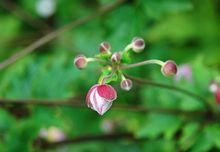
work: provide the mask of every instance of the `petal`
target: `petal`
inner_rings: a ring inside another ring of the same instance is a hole
[[[97,91],[100,97],[107,99],[108,101],[112,101],[116,99],[117,97],[117,93],[113,87],[109,85],[100,85],[97,87]]]
[[[91,106],[91,108],[96,111],[101,115],[102,115],[111,107],[112,103],[112,102],[105,99],[99,96],[98,92],[97,91],[96,89],[94,92],[94,93],[91,94],[91,95],[93,99],[91,99],[92,108]]]
[[[107,101],[104,105],[103,104],[100,110],[100,113],[98,114],[102,115],[109,110],[112,105],[112,102]]]
[[[91,106],[90,100],[91,94],[94,90],[95,89],[96,89],[98,85],[97,84],[95,85],[92,87],[91,87],[86,96],[86,103],[88,107],[92,107]]]

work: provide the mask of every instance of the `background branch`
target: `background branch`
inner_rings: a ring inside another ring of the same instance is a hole
[[[76,108],[84,108],[89,110],[86,106],[84,102],[80,99],[76,99],[72,98],[74,99],[60,100],[42,100],[28,99],[24,100],[10,99],[0,99],[0,106],[5,107],[6,107],[9,105],[18,106],[22,106],[35,105],[52,107],[57,106],[64,106]],[[188,111],[179,109],[175,109],[157,108],[153,108],[141,106],[137,106],[114,104],[116,105],[113,105],[112,109],[116,110],[127,111],[140,112],[147,113],[145,112],[156,113],[161,113],[176,114],[190,116],[202,116],[207,114],[206,111]]]
[[[136,140],[132,133],[116,133],[115,134],[97,135],[93,135],[81,136],[70,139],[64,140],[65,141],[53,142],[48,142],[42,139],[37,139],[34,143],[34,147],[42,149],[49,149],[58,147],[69,144],[74,144],[82,142],[86,142],[103,141],[108,141],[122,140]]]
[[[32,15],[21,8],[11,1],[9,0],[2,0],[1,2],[0,0],[0,5],[5,9],[9,11],[15,16],[19,18],[31,26],[37,29],[44,30],[44,31],[46,30],[50,30],[51,28],[48,24],[43,21],[39,19],[34,18]]]
[[[163,84],[148,80],[140,78],[135,77],[125,74],[124,74],[126,77],[136,82],[141,84],[145,84],[161,88],[163,88],[175,91],[180,92],[187,95],[192,97],[198,100],[202,101],[206,104],[207,104],[207,100],[203,97],[197,94],[187,90],[171,85]]]
[[[73,22],[66,25],[61,28],[54,31],[44,36],[28,46],[22,50],[16,53],[7,59],[0,63],[0,70],[4,68],[18,60],[23,57],[32,52],[36,49],[40,47],[54,39],[64,32],[71,29],[75,28],[95,18],[96,17],[101,16],[111,11],[119,6],[125,2],[127,0],[117,0],[117,1],[110,5],[104,6],[99,9],[95,12],[88,15]]]

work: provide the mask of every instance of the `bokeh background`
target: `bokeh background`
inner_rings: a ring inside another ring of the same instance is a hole
[[[208,115],[203,116],[157,112],[142,112],[116,109],[112,108],[105,114],[101,116],[86,107],[85,102],[84,98],[89,88],[97,82],[100,74],[98,65],[94,63],[89,64],[85,70],[78,70],[73,65],[73,59],[77,54],[82,53],[89,57],[93,56],[98,53],[98,46],[103,41],[107,41],[111,44],[113,52],[120,51],[136,36],[143,37],[146,43],[146,48],[141,54],[133,54],[132,63],[148,59],[174,60],[181,67],[187,67],[188,72],[183,73],[179,78],[167,78],[162,75],[157,65],[152,65],[126,70],[125,73],[148,80],[180,87],[193,92],[206,99],[214,112],[218,112],[220,110],[215,100],[214,94],[209,91],[209,85],[212,80],[220,81],[219,71],[220,67],[220,0],[131,0],[123,2],[114,9],[75,28],[62,33],[55,39],[0,70],[0,95],[1,99],[0,106],[0,151],[4,152],[47,151],[67,152],[71,151],[88,152],[110,151],[119,152],[123,151],[132,152],[153,151],[158,152],[187,151],[220,151],[220,128],[218,116]],[[94,12],[99,8],[113,3],[118,0],[4,0],[0,0],[0,63],[50,32]],[[115,106],[119,105],[139,106],[157,109],[174,109],[188,111],[199,111],[206,110],[205,104],[197,99],[176,91],[155,87],[150,85],[134,83],[132,90],[128,92],[120,90],[119,81],[111,83],[118,92],[118,99],[113,102]],[[49,100],[49,102],[60,101],[68,99],[75,100],[80,97],[78,101],[85,106],[80,108],[73,106],[51,106],[26,104],[7,104],[8,99],[15,101],[30,102],[32,98],[41,101]],[[78,142],[68,142],[47,148],[39,146],[41,142],[50,143],[59,142],[80,137],[99,135],[113,135],[113,140],[90,140]],[[116,136],[124,133],[133,135],[132,139],[123,138]]]

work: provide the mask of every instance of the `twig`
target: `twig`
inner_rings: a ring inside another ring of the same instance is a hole
[[[73,22],[66,25],[61,28],[54,31],[44,36],[19,52],[13,55],[7,59],[0,63],[0,70],[4,68],[13,63],[19,59],[34,51],[36,49],[40,47],[54,39],[61,34],[66,31],[77,27],[95,18],[96,17],[101,16],[111,11],[119,6],[127,0],[117,0],[117,1],[110,5],[104,6],[99,9],[95,12],[88,15]]]
[[[0,106],[4,106],[2,107],[9,105],[19,105],[23,106],[32,105],[39,105],[52,107],[57,106],[64,106],[78,108],[83,108],[87,109],[85,104],[78,101],[83,101],[79,99],[55,100],[42,100],[30,99],[22,100],[4,99],[0,99]],[[192,116],[203,116],[207,114],[205,111],[189,111],[178,109],[174,109],[156,108],[151,108],[140,106],[123,105],[117,104],[112,107],[112,109],[126,111],[140,112],[147,113],[145,112],[158,113],[177,114],[181,115]]]
[[[102,141],[108,141],[122,140],[138,140],[132,135],[134,134],[128,133],[114,133],[116,134],[93,135],[81,136],[70,139],[64,140],[65,141],[53,142],[48,142],[44,140],[40,139],[37,139],[34,143],[34,147],[42,149],[47,149],[56,148],[67,144],[71,144],[83,142],[87,142]]]
[[[202,101],[206,104],[207,104],[207,100],[201,96],[197,94],[187,90],[171,85],[163,84],[155,82],[149,80],[141,79],[143,78],[138,78],[125,74],[124,74],[126,77],[132,80],[137,82],[137,83],[150,85],[153,86],[167,89],[177,91],[190,96],[197,99],[198,100]]]
[[[51,29],[49,25],[48,25],[44,22],[42,20],[36,19],[30,14],[22,9],[14,3],[8,0],[2,0],[0,3],[1,6],[12,13],[15,17],[16,16],[24,21],[33,27],[37,29],[46,30],[47,30]]]

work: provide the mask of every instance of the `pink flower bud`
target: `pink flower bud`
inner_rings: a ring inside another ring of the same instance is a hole
[[[126,80],[122,80],[120,84],[121,89],[128,91],[132,88],[132,81],[129,79],[124,79]]]
[[[171,60],[169,60],[165,62],[161,69],[162,74],[165,76],[171,76],[176,74],[177,72],[177,66],[175,62]]]
[[[121,59],[121,54],[118,52],[114,53],[113,54],[111,57],[111,61],[114,62],[119,62]]]
[[[133,38],[132,43],[132,48],[134,51],[134,52],[138,53],[142,51],[145,47],[145,43],[143,39],[138,37],[134,37],[136,38]]]
[[[80,55],[76,56],[74,60],[74,64],[78,69],[82,69],[86,67],[87,65],[87,58],[83,55]]]
[[[107,42],[102,42],[100,45],[99,49],[100,53],[109,53],[110,55],[110,51],[111,47],[109,43]]]
[[[216,103],[219,104],[220,104],[220,89],[218,89],[215,93]]]
[[[88,91],[86,98],[86,102],[88,107],[96,111],[101,115],[102,115],[111,107],[112,103],[117,97],[117,93],[113,87],[109,85],[104,84],[100,85],[96,84]]]

